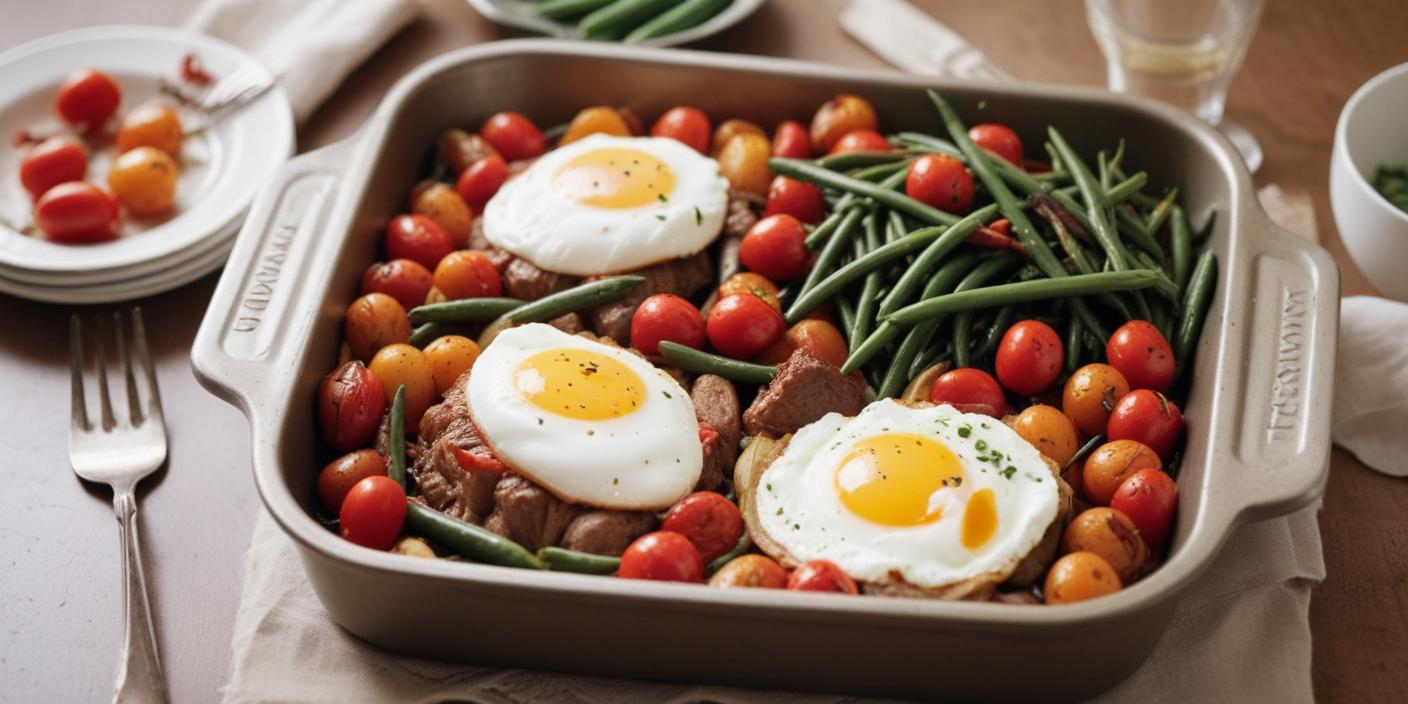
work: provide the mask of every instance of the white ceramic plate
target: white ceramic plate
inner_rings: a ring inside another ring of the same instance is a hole
[[[469,4],[481,14],[499,24],[563,39],[583,39],[580,33],[574,26],[561,24],[535,14],[533,0],[466,0]],[[741,21],[759,8],[765,0],[733,0],[732,4],[706,22],[686,30],[641,43],[642,46],[668,47],[689,43],[718,33]]]
[[[211,239],[237,225],[260,188],[294,150],[291,109],[281,89],[276,87],[199,135],[188,138],[183,145],[176,209],[172,215],[153,219],[124,218],[119,239],[96,245],[58,245],[0,224],[0,278],[7,278],[4,272],[26,271],[70,285],[79,277],[92,284],[123,280],[168,269],[174,261],[209,248]],[[0,54],[0,135],[7,139],[21,129],[48,131],[60,128],[51,106],[56,87],[70,71],[89,67],[100,68],[117,78],[124,92],[119,114],[157,96],[159,77],[176,78],[182,57],[193,52],[217,78],[249,64],[263,71],[251,57],[229,44],[201,35],[170,28],[111,26],[84,29],[45,37]],[[18,180],[17,167],[24,150],[0,144],[0,216],[10,223],[27,222],[31,201]],[[88,180],[103,185],[108,156],[96,155],[90,164]]]

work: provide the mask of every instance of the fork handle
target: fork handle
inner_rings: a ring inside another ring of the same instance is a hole
[[[130,703],[166,703],[168,699],[160,663],[142,564],[140,544],[136,517],[137,509],[136,498],[131,488],[116,490],[113,501],[114,509],[120,527],[121,543],[124,556],[123,566],[125,623],[123,648],[114,693],[114,702]]]

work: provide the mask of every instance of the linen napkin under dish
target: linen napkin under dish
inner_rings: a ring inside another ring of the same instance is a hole
[[[209,0],[196,10],[187,23],[187,28],[227,41],[249,52],[272,72],[288,97],[297,123],[302,124],[336,88],[348,74],[415,17],[419,9],[416,0]]]
[[[1353,296],[1342,300],[1332,427],[1333,441],[1353,453],[1361,462],[1385,474],[1408,478],[1408,388],[1408,348],[1401,333],[1408,329],[1408,304],[1367,296]]]

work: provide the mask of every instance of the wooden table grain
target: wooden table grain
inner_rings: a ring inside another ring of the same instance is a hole
[[[82,485],[66,467],[67,381],[66,328],[69,312],[100,313],[112,307],[76,308],[38,304],[0,295],[0,383],[8,402],[0,406],[4,488],[0,493],[0,701],[94,701],[108,698],[121,637],[118,543],[107,492]],[[189,348],[217,275],[144,302],[171,428],[170,466],[143,486],[141,521],[163,660],[176,701],[214,701],[228,666],[228,644],[239,595],[242,557],[259,504],[249,472],[248,428],[240,413],[201,390],[189,369]],[[1408,13],[1401,0],[1276,0],[1269,2],[1242,69],[1232,84],[1227,114],[1256,133],[1267,153],[1258,181],[1311,197],[1322,242],[1341,264],[1345,295],[1373,292],[1347,256],[1333,224],[1326,191],[1333,126],[1340,107],[1356,86],[1383,69],[1408,60]],[[1337,448],[1321,518],[1328,575],[1312,601],[1315,694],[1326,701],[1408,701],[1408,483],[1376,474]],[[994,61],[1022,80],[1099,86],[1104,65],[1075,0],[1027,0],[981,5],[961,0],[926,0],[916,3],[985,50]],[[351,76],[299,133],[299,150],[316,148],[352,135],[397,77],[425,59],[457,47],[509,36],[472,12],[462,0],[424,0],[422,16]],[[843,0],[772,0],[747,23],[699,45],[704,49],[772,55],[879,68],[882,61],[844,36],[834,21]],[[0,50],[54,31],[101,23],[177,24],[192,10],[191,0],[97,3],[84,0],[49,0],[6,15],[0,29]]]

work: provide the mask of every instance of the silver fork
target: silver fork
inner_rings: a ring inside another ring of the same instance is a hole
[[[114,690],[114,702],[167,702],[167,695],[161,670],[143,570],[136,517],[135,489],[139,481],[160,467],[167,456],[167,440],[157,380],[149,353],[140,307],[131,310],[131,342],[134,354],[130,354],[122,313],[113,313],[117,356],[125,381],[126,419],[119,419],[114,412],[107,381],[106,345],[101,324],[97,326],[94,349],[97,386],[100,399],[100,420],[95,424],[90,420],[85,399],[84,382],[85,359],[80,318],[76,314],[71,317],[70,334],[72,421],[69,436],[70,461],[76,474],[84,480],[111,485],[114,509],[121,531],[125,590],[124,607],[126,620],[123,650]],[[139,395],[139,382],[133,370],[133,356],[142,369],[145,391]],[[144,407],[140,396],[148,399]]]
[[[192,134],[205,130],[236,109],[254,100],[273,87],[274,81],[269,74],[250,65],[245,65],[220,79],[204,92],[192,91],[182,85],[162,79],[160,90],[194,109],[199,115],[198,119],[187,125],[183,131],[187,134]]]

